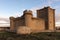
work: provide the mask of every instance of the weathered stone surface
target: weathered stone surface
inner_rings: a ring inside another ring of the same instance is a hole
[[[34,32],[41,32],[41,29],[44,33],[45,30],[49,30],[47,31],[52,30],[52,33],[55,29],[55,9],[53,9],[49,7],[45,7],[39,10],[37,10],[37,17],[35,18],[33,17],[32,12],[31,10],[26,10],[22,13],[24,13],[21,17],[13,18],[15,17],[10,17],[10,30],[13,31],[14,31],[18,33],[20,32],[20,29],[18,32],[16,31],[20,28],[18,27],[28,27],[32,29],[31,31]],[[23,31],[22,30],[22,32],[23,32]]]

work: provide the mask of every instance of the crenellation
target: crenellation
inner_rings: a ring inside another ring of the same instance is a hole
[[[26,10],[22,13],[28,13],[28,14],[33,12],[30,10]]]

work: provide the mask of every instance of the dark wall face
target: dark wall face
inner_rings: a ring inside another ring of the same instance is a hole
[[[48,24],[48,9],[46,8],[42,9],[37,11],[37,17],[40,18],[44,19],[45,21],[45,29],[48,30],[49,29]]]
[[[23,18],[20,19],[15,21],[15,27],[24,26],[25,26],[25,19]]]

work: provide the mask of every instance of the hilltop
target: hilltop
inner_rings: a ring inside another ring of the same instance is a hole
[[[0,40],[60,40],[60,32],[45,32],[37,33],[25,34],[26,35],[21,34],[19,35],[15,33],[11,32],[5,32],[7,31],[3,32],[0,32]]]

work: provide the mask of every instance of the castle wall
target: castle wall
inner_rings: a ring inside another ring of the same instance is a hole
[[[24,15],[23,15],[25,19],[24,21],[25,21],[25,26],[23,27],[30,28],[32,32],[37,32],[37,31],[40,31],[45,29],[45,22],[44,19],[40,19],[40,18],[34,18],[32,17],[32,12],[30,11],[29,12],[27,10],[26,11],[24,11]],[[14,25],[18,27],[18,30],[17,31],[21,30],[19,28],[21,28],[22,27],[23,28],[21,25],[23,25],[23,20],[22,19],[21,20],[16,21],[16,23],[17,25]],[[19,24],[19,21],[21,24]],[[18,27],[18,25],[20,26]],[[21,22],[20,21],[21,21]],[[18,32],[17,33],[18,33]]]
[[[18,19],[20,20],[15,20],[15,27],[21,26],[25,26],[25,19]]]
[[[45,21],[42,19],[33,18],[32,21],[32,26],[31,27],[34,33],[35,32],[40,31],[45,29]]]
[[[20,26],[25,26],[25,21],[24,17],[16,17],[18,18],[10,19],[10,24],[11,22],[10,26],[11,25],[10,27],[11,31],[16,31],[16,29]]]
[[[20,34],[20,33],[24,34],[34,32],[39,32],[45,30],[45,21],[43,19],[31,18],[30,21],[28,19],[27,22],[28,20],[27,24],[29,24],[25,26],[21,26],[17,27],[17,33]],[[22,30],[23,30],[23,31],[22,32]]]
[[[49,7],[44,7],[43,9],[37,10],[37,16],[38,18],[42,18],[45,19],[45,29],[48,30],[55,30],[55,9],[53,9]]]
[[[49,8],[48,11],[49,15],[48,13],[48,17],[49,21],[48,19],[49,30],[55,30],[55,12],[54,14],[55,10],[56,9],[53,9]]]
[[[30,27],[25,26],[21,26],[17,28],[17,34],[30,34],[32,31]]]
[[[37,18],[41,18],[45,20],[45,30],[48,30],[49,29],[48,24],[48,9],[46,8],[41,9],[37,10]]]
[[[23,29],[24,31],[23,33],[25,33],[25,31],[26,31],[26,33],[30,33],[30,32],[53,32],[55,30],[55,10],[49,7],[44,7],[43,9],[37,10],[37,18],[35,18],[33,17],[32,12],[31,10],[26,10],[23,12],[24,13],[23,16],[15,18],[12,17],[10,18],[10,29],[14,31],[14,30],[17,31],[17,33],[23,32],[21,31]],[[27,30],[25,30],[25,28],[27,28]],[[29,29],[30,32],[27,31]],[[22,29],[21,28],[22,28]],[[23,28],[24,28],[24,29]],[[20,30],[21,29],[21,30]]]
[[[14,26],[15,28],[14,27],[15,31],[16,31],[18,27],[23,26],[25,26],[25,19],[23,18],[16,18]]]
[[[35,31],[44,30],[45,28],[45,23],[44,19],[40,18],[42,19],[38,18],[33,18],[32,13],[32,11],[26,11],[28,10],[24,11],[25,23],[27,27],[31,28],[33,32]]]

